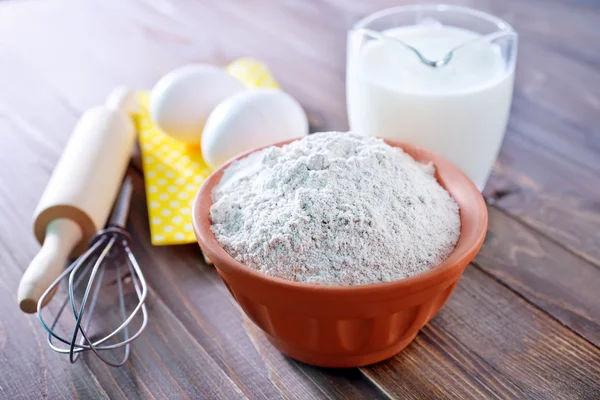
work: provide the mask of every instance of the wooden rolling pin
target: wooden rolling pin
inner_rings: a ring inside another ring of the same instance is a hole
[[[44,292],[64,270],[67,259],[81,255],[87,248],[88,242],[95,233],[104,227],[125,173],[135,141],[135,128],[128,114],[136,107],[133,93],[128,88],[118,88],[113,91],[104,106],[95,107],[85,112],[78,122],[54,171],[40,200],[34,216],[34,235],[43,246],[31,262],[21,280],[18,291],[19,306],[24,312],[33,313],[37,311],[38,301]]]

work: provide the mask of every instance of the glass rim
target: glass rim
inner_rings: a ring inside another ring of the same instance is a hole
[[[411,5],[398,6],[384,9],[369,14],[358,21],[352,26],[352,30],[357,30],[365,28],[368,29],[368,24],[387,16],[403,12],[414,11],[441,11],[439,12],[449,11],[470,16],[493,23],[500,31],[511,32],[516,32],[510,24],[504,20],[489,13],[472,8],[463,6],[444,4],[415,4]]]

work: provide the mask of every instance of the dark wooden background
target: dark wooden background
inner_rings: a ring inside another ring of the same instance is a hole
[[[295,1],[94,0],[90,1],[0,1],[0,398],[331,398],[523,398],[600,399],[600,39],[600,6],[589,0],[467,0],[454,2],[492,12],[513,24],[520,34],[517,82],[507,138],[485,193],[489,201],[490,227],[484,247],[466,273],[446,306],[402,354],[372,367],[350,370],[325,370],[297,363],[276,352],[256,327],[243,316],[211,267],[204,264],[197,246],[157,247],[150,246],[142,176],[134,171],[136,190],[129,229],[135,236],[135,250],[152,289],[148,304],[152,323],[134,346],[130,362],[121,369],[109,368],[90,356],[75,366],[46,347],[42,328],[34,316],[21,314],[16,303],[17,284],[25,268],[39,247],[32,234],[31,215],[78,116],[88,107],[102,102],[113,86],[124,83],[147,89],[164,73],[181,64],[199,61],[223,64],[246,54],[267,62],[284,88],[305,105],[315,130],[346,129],[344,82],[346,30],[359,18],[375,10],[406,2],[399,0],[389,1],[331,0]]]

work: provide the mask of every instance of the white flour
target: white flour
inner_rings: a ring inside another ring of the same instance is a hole
[[[359,285],[397,280],[428,270],[442,261],[452,252],[460,234],[460,221],[457,204],[433,177],[434,166],[417,163],[407,154],[386,144],[381,139],[350,133],[327,132],[314,134],[281,148],[272,147],[254,154],[230,166],[212,193],[214,203],[210,210],[213,231],[218,241],[229,254],[248,267],[269,275],[300,282],[328,285]]]

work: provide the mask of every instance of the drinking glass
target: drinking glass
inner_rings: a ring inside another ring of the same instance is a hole
[[[482,191],[493,167],[504,137],[511,104],[517,51],[517,34],[508,23],[492,15],[464,7],[444,5],[414,5],[397,7],[380,11],[363,18],[348,32],[347,65],[347,104],[350,129],[358,133],[410,142],[434,151],[457,165]],[[456,41],[462,35],[467,39]]]

